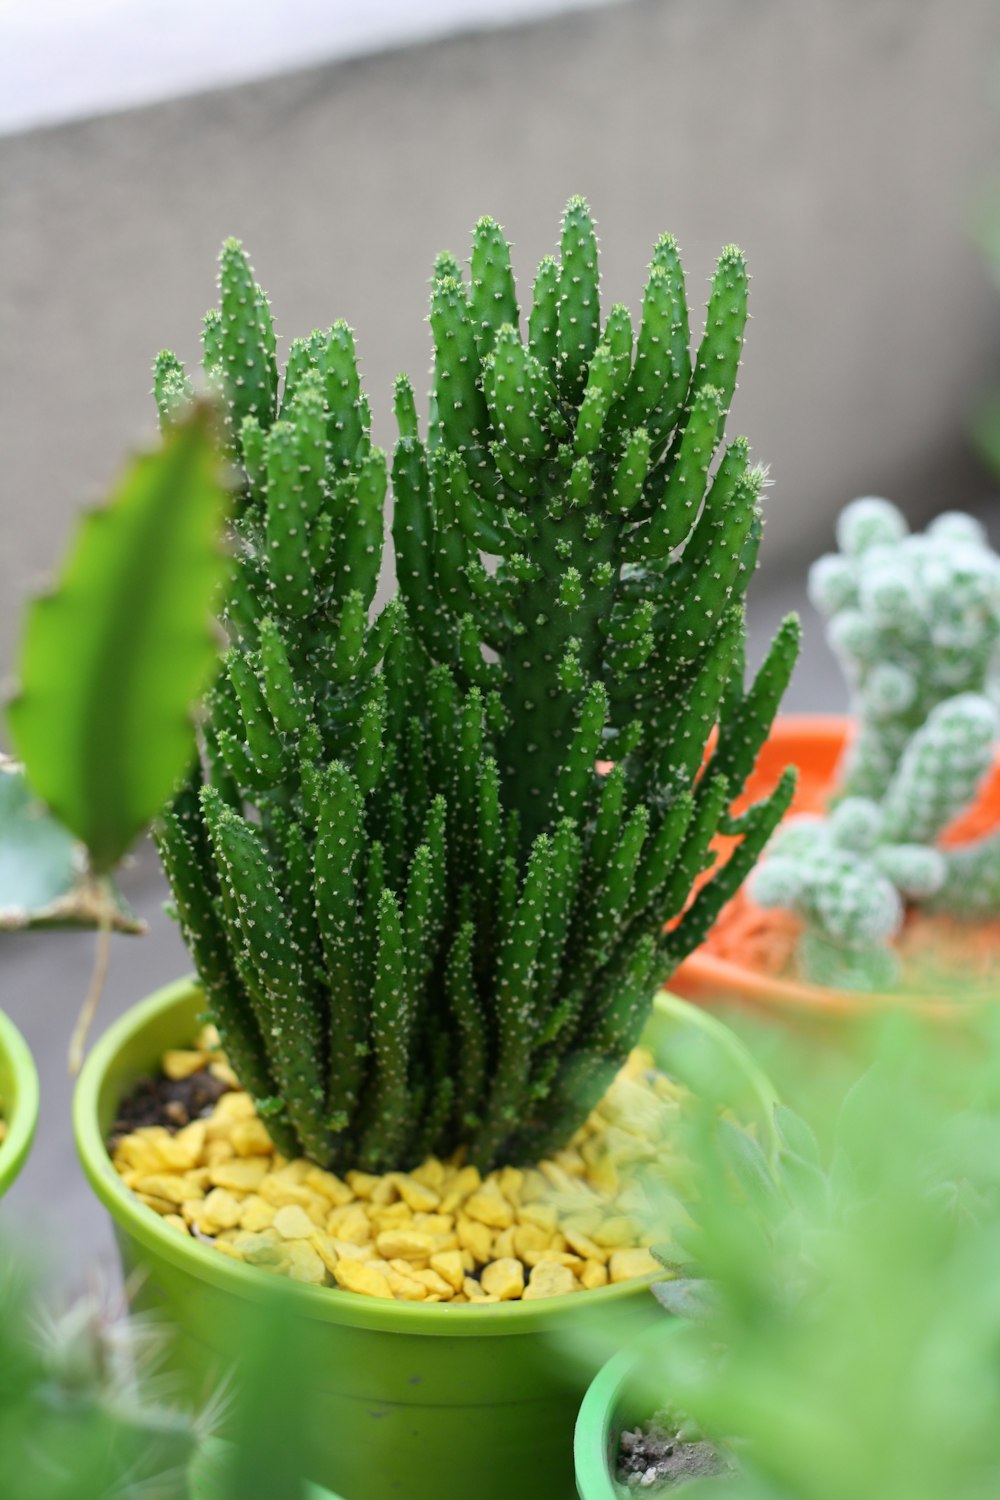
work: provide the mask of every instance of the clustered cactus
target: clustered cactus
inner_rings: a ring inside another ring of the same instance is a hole
[[[797,622],[785,621],[757,678],[744,688],[744,593],[759,547],[762,470],[750,464],[745,438],[719,449],[739,366],[748,292],[743,256],[731,246],[719,257],[703,338],[692,360],[683,273],[672,236],[656,243],[637,336],[623,304],[600,316],[596,233],[586,203],[572,199],[564,217],[560,258],[541,261],[524,338],[507,242],[492,219],[475,226],[468,279],[450,254],[436,260],[431,303],[434,365],[427,438],[421,439],[412,385],[397,381],[392,530],[399,595],[373,616],[390,465],[371,441],[352,334],[344,323],[292,343],[280,383],[270,312],[239,243],[228,241],[221,255],[221,307],[204,321],[205,375],[224,395],[228,444],[239,478],[231,586],[223,615],[230,644],[201,725],[204,756],[161,820],[159,840],[179,916],[224,1045],[279,1145],[334,1167],[388,1168],[463,1146],[477,1165],[531,1159],[571,1135],[635,1044],[654,988],[697,943],[745,876],[790,802],[791,773],[771,797],[734,819],[728,813],[768,732],[798,649]],[[154,388],[165,423],[187,398],[190,382],[172,354],[158,356]],[[727,862],[689,899],[719,829],[741,836]]]
[[[889,988],[898,980],[899,962],[892,945],[902,926],[907,903],[917,903],[963,918],[1000,914],[1000,832],[954,847],[939,844],[942,831],[973,803],[995,758],[1000,723],[1000,562],[976,519],[960,513],[941,514],[922,535],[909,535],[905,519],[891,503],[871,496],[848,505],[838,521],[839,553],[820,558],[810,573],[811,600],[828,619],[828,637],[852,684],[857,729],[845,759],[840,798],[828,817],[798,818],[778,832],[750,884],[751,895],[762,905],[789,907],[805,920],[799,955],[805,974],[822,984],[861,989]]]

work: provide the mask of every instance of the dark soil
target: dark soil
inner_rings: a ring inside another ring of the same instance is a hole
[[[724,1455],[708,1441],[687,1441],[678,1437],[675,1423],[662,1413],[656,1413],[646,1423],[621,1433],[616,1478],[627,1489],[648,1490],[655,1495],[683,1485],[687,1480],[703,1477],[727,1475],[731,1470],[731,1465]]]
[[[200,1117],[209,1115],[220,1096],[229,1090],[228,1086],[205,1069],[178,1080],[171,1080],[165,1076],[141,1078],[119,1107],[119,1113],[111,1132],[112,1143],[123,1135],[144,1127],[162,1126],[173,1132]]]

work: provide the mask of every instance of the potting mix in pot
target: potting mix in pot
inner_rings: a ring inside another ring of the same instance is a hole
[[[856,724],[825,810],[791,819],[776,836],[746,889],[723,913],[708,943],[710,952],[781,975],[790,973],[831,988],[949,994],[960,971],[963,999],[997,994],[1000,983],[1000,561],[975,518],[960,513],[941,514],[923,534],[911,535],[901,513],[885,500],[866,498],[846,507],[838,524],[839,553],[819,559],[809,576],[812,601],[828,620],[828,640],[849,675]]]
[[[650,1270],[641,1191],[626,1166],[662,1152],[680,1094],[635,1050],[655,988],[696,944],[745,877],[790,803],[792,775],[738,818],[729,815],[766,737],[797,652],[798,625],[786,621],[753,685],[744,688],[744,594],[759,546],[762,470],[750,463],[745,438],[721,445],[747,318],[743,254],[729,246],[719,258],[702,339],[692,359],[683,275],[673,238],[655,246],[637,335],[623,304],[599,314],[596,232],[586,203],[573,198],[564,215],[560,259],[543,259],[523,327],[505,237],[491,219],[475,226],[469,277],[447,253],[435,262],[431,308],[434,384],[423,438],[409,381],[396,382],[397,443],[392,461],[371,443],[352,334],[344,322],[293,343],[280,381],[270,310],[238,242],[221,252],[221,306],[204,319],[205,379],[221,393],[238,492],[223,622],[230,643],[200,722],[201,756],[158,824],[157,838],[214,1030],[163,1062],[166,1078],[194,1090],[193,1106],[161,1086],[151,1116],[129,1100],[113,1153],[128,1182],[180,1232],[209,1238],[225,1254],[372,1296],[460,1301],[543,1297]],[[192,385],[174,355],[159,355],[154,388],[165,427],[186,406]],[[376,611],[390,467],[397,597]],[[690,900],[720,831],[736,838],[729,858]]]

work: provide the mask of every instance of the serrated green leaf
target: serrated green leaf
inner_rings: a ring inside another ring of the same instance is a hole
[[[226,563],[220,542],[228,499],[221,481],[211,408],[198,404],[169,431],[160,450],[140,455],[130,466],[105,506],[86,515],[80,526],[55,589],[28,607],[20,664],[21,691],[8,710],[12,738],[32,786],[59,820],[87,849],[93,874],[110,870],[164,803],[194,754],[189,708],[209,680],[217,654],[209,612]]]

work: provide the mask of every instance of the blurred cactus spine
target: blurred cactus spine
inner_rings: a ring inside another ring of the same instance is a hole
[[[474,230],[469,282],[451,255],[437,258],[430,306],[435,366],[426,444],[409,381],[397,381],[393,533],[400,598],[370,617],[381,560],[387,459],[372,445],[351,333],[344,324],[292,343],[279,396],[270,313],[241,248],[229,241],[221,259],[221,311],[205,319],[206,375],[226,393],[231,446],[244,474],[225,621],[231,644],[207,707],[203,761],[162,819],[159,840],[181,920],[225,1045],[279,1143],[332,1166],[396,1167],[464,1144],[480,1166],[529,1158],[567,1138],[606,1087],[639,1035],[652,990],[696,943],[747,873],[788,804],[792,779],[737,820],[727,814],[767,734],[798,649],[797,622],[786,621],[753,685],[743,687],[743,597],[759,544],[761,475],[740,438],[716,457],[739,366],[748,286],[742,255],[730,246],[719,260],[702,343],[691,360],[684,281],[674,240],[656,244],[637,336],[622,305],[600,320],[596,233],[585,202],[570,200],[559,259],[541,262],[524,342],[508,244],[492,219]],[[167,424],[187,385],[177,361],[158,357],[155,395]],[[719,829],[740,836],[733,854],[689,901]]]
[[[828,818],[798,819],[779,832],[751,882],[751,894],[760,904],[794,909],[807,923],[799,951],[806,974],[823,984],[860,989],[886,989],[898,980],[899,964],[891,944],[901,928],[907,901],[971,919],[1000,913],[1000,832],[954,847],[937,843],[947,826],[974,803],[995,758],[1000,727],[1000,563],[976,519],[956,512],[941,514],[922,535],[909,535],[904,516],[888,502],[871,496],[846,506],[837,525],[841,552],[818,559],[810,573],[811,600],[828,621],[828,638],[851,683],[857,727],[842,770],[842,797]]]

